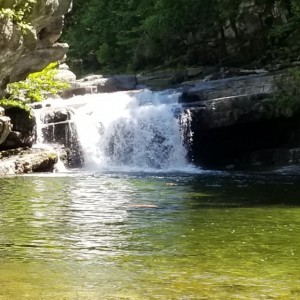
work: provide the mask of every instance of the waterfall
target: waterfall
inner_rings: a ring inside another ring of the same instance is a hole
[[[49,131],[49,127],[45,124],[44,125],[45,119],[45,111],[41,109],[33,109],[34,113],[36,122],[36,141],[34,145],[33,144],[33,148],[39,148],[51,150],[52,151],[56,151],[58,160],[55,166],[55,171],[60,172],[64,172],[67,170],[65,165],[64,164],[61,159],[61,151],[60,146],[59,148],[57,144],[48,143],[45,134],[45,130],[48,129]]]
[[[85,168],[95,170],[145,171],[191,171],[192,167],[187,161],[187,151],[184,137],[192,137],[191,133],[187,132],[189,128],[189,116],[183,116],[184,113],[178,101],[180,94],[174,91],[154,92],[147,90],[142,91],[96,94],[74,97],[69,100],[54,100],[50,102],[52,107],[71,106],[74,113],[72,118]]]

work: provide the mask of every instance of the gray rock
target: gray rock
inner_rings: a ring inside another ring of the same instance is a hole
[[[74,83],[72,82],[76,81],[76,76],[73,72],[69,70],[68,66],[65,64],[62,65],[58,67],[60,68],[57,71],[57,73],[54,78],[57,80],[62,81],[69,83]]]
[[[97,88],[97,92],[104,92],[102,93],[111,92],[121,91],[127,90],[131,90],[135,89],[137,84],[136,77],[133,75],[117,75],[106,77],[101,76],[103,75],[91,75],[86,77],[85,77],[76,83],[82,86],[83,85],[89,85],[96,86]]]
[[[45,111],[45,113],[43,119],[43,123],[46,124],[56,123],[63,122],[71,120],[73,113],[72,109],[67,107],[61,107],[59,108],[47,108]]]
[[[53,171],[58,160],[58,156],[56,152],[42,149],[22,149],[17,149],[6,151],[0,151],[0,175],[10,175],[27,173],[38,172],[53,172]]]
[[[157,72],[145,75],[141,75],[137,76],[137,84],[140,86],[146,87],[152,89],[166,89],[184,81],[187,77],[187,71],[178,71],[174,70],[176,71],[162,72]]]
[[[82,96],[86,94],[92,94],[97,93],[97,86],[87,85],[80,86],[80,84],[73,84],[71,88],[67,89],[61,93],[61,97],[64,99],[66,99],[70,98],[74,96]]]
[[[6,86],[8,83],[24,79],[29,73],[41,70],[51,62],[63,59],[68,49],[66,44],[56,43],[61,34],[64,14],[67,13],[71,5],[71,0],[50,0],[46,1],[37,1],[28,15],[28,21],[33,27],[25,32],[16,24],[9,19],[4,18],[0,19],[0,32],[1,30],[0,45],[1,52],[0,61],[0,97],[2,97]],[[12,8],[15,2],[11,1],[11,3],[5,1],[5,7]]]
[[[109,77],[104,77],[101,75],[90,75],[81,79],[71,82],[71,87],[65,90],[61,95],[62,98],[69,98],[73,96],[88,94],[99,93],[107,93],[120,91],[133,90],[137,88],[137,81],[135,75],[117,75]]]
[[[12,128],[12,126],[10,118],[6,116],[0,116],[0,145],[5,142],[6,139],[11,132]]]
[[[214,128],[223,127],[269,119],[281,117],[289,117],[298,112],[300,103],[295,103],[291,106],[284,105],[280,105],[280,97],[276,99],[276,93],[280,92],[281,87],[278,83],[283,78],[287,78],[288,73],[284,72],[279,72],[272,74],[260,74],[258,71],[258,74],[246,76],[236,77],[219,80],[214,80],[206,82],[197,82],[183,93],[179,101],[183,104],[184,107],[190,109],[197,118],[204,128]]]

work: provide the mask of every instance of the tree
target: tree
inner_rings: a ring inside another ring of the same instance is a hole
[[[245,0],[122,0],[74,0],[74,10],[67,16],[66,28],[64,39],[72,46],[69,56],[73,62],[85,72],[98,69],[109,72],[118,72],[151,69],[158,66],[169,67],[175,67],[179,65],[210,64],[219,63],[219,56],[227,56],[227,42],[226,29],[230,26],[234,33],[236,44],[243,55],[248,39],[237,25],[240,17],[241,5]],[[255,4],[260,10],[268,15],[268,19],[272,19],[270,23],[264,21],[263,43],[262,47],[266,49],[268,40],[273,59],[281,55],[282,49],[291,47],[291,56],[295,57],[299,47],[299,22],[300,16],[298,0],[255,0]],[[278,9],[286,12],[286,20],[275,15]],[[260,58],[254,56],[254,60]]]

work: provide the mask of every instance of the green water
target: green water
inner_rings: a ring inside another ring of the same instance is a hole
[[[195,175],[181,174],[93,174],[81,172],[63,174],[0,178],[0,299],[300,299],[300,177],[294,173],[238,174],[214,173],[210,172]]]

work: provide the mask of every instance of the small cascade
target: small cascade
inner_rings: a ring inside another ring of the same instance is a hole
[[[187,152],[189,152],[192,145],[193,140],[193,136],[194,134],[192,130],[192,117],[191,112],[189,109],[185,109],[183,112],[182,110],[179,116],[180,126],[182,139],[184,142],[185,147]]]
[[[45,108],[34,109],[34,111],[36,122],[36,142],[34,146],[36,148],[40,148],[52,150],[56,151],[58,155],[58,161],[56,165],[56,171],[66,171],[66,165],[67,156],[69,159],[68,163],[70,166],[70,157],[72,157],[68,151],[70,151],[70,143],[71,137],[76,136],[75,132],[72,128],[72,124],[70,120],[71,116],[69,111],[64,108],[57,110],[47,107],[43,107]],[[64,161],[61,160],[62,156]]]
[[[187,111],[183,111],[178,101],[180,94],[174,91],[154,92],[146,90],[131,92],[122,92],[77,96],[69,100],[51,100],[52,110],[62,106],[66,109],[66,103],[72,112],[70,119],[72,140],[76,142],[77,154],[86,169],[101,170],[135,171],[191,171],[192,167],[187,161],[187,149],[192,138],[192,134],[190,130],[190,117]],[[47,131],[56,129],[51,128],[52,124],[42,124],[47,127]],[[68,148],[69,147],[64,141],[64,145]],[[39,133],[41,135],[39,127],[37,127]]]

